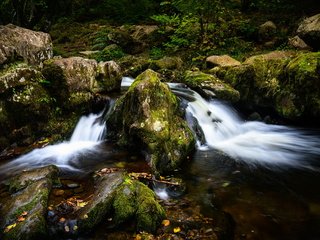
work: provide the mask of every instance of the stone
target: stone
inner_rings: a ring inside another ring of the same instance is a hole
[[[299,50],[312,50],[312,48],[305,43],[299,36],[295,36],[291,38],[289,38],[288,43],[291,46]]]
[[[177,97],[171,91],[167,85],[161,82],[157,73],[149,69],[137,77],[124,96],[117,100],[115,105],[107,119],[108,131],[108,136],[117,141],[119,145],[133,147],[142,147],[146,149],[150,155],[150,164],[154,172],[158,172],[162,173],[172,171],[180,166],[183,161],[194,148],[194,136],[186,123],[179,115],[179,106]]]
[[[49,34],[41,32],[34,31],[13,25],[14,24],[9,24],[4,26],[0,26],[0,64],[13,61],[20,57],[29,64],[34,65],[41,65],[42,62],[53,57],[53,50],[51,38]]]
[[[4,186],[9,193],[6,197],[0,199],[1,208],[0,211],[1,216],[0,225],[1,232],[3,239],[42,239],[48,237],[46,219],[49,195],[52,185],[52,181],[54,181],[58,174],[58,169],[53,166],[49,166],[24,172],[4,182]]]
[[[134,25],[132,30],[131,36],[136,40],[144,42],[149,43],[157,32],[159,28],[157,25]]]
[[[97,77],[100,89],[99,92],[106,91],[111,91],[120,90],[121,87],[122,75],[121,69],[119,65],[114,61],[107,61],[105,62],[100,62],[98,65],[98,77]]]
[[[240,62],[231,57],[227,55],[213,55],[206,58],[206,63],[208,68],[212,68],[218,66],[222,67],[231,66],[236,66],[241,64]]]
[[[298,27],[297,31],[297,35],[303,40],[304,40],[306,44],[313,48],[315,50],[319,50],[320,48],[320,14],[318,14],[307,18],[302,21]]]
[[[165,70],[172,70],[181,69],[183,62],[181,58],[179,57],[168,57],[166,56],[161,59],[157,60],[155,60],[151,63],[150,68],[154,70],[160,70],[158,69]]]
[[[146,47],[144,43],[133,38],[130,34],[125,31],[117,30],[118,31],[113,31],[108,34],[109,41],[121,47],[126,53],[131,54],[138,54],[144,51],[145,47]]]
[[[232,87],[232,86],[213,75],[204,73],[200,71],[187,71],[185,74],[183,82],[187,84],[188,86],[192,88],[207,89],[213,91],[216,97],[220,99],[235,102],[239,101],[240,97],[240,96],[239,92]]]
[[[147,69],[148,69],[150,64],[149,59],[141,56],[125,55],[127,56],[125,56],[118,60],[118,62],[120,66],[123,71],[124,76],[127,76],[136,77]]]
[[[260,41],[266,42],[271,40],[275,38],[277,29],[276,25],[271,21],[267,21],[259,26],[258,34],[259,36]]]

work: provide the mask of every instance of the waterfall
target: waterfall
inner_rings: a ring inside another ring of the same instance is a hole
[[[310,156],[320,156],[320,140],[319,136],[313,136],[304,131],[284,126],[268,124],[256,121],[243,121],[232,107],[218,100],[205,100],[197,93],[189,89],[174,86],[173,91],[183,98],[188,93],[188,98],[194,100],[188,102],[186,110],[187,118],[194,117],[201,128],[205,140],[203,144],[198,141],[198,150],[217,149],[237,160],[243,161],[252,166],[257,165],[288,166],[312,168],[309,162],[303,161]]]
[[[99,152],[99,145],[104,138],[106,129],[105,127],[105,123],[101,121],[102,117],[102,113],[98,114],[91,114],[87,116],[82,116],[76,126],[70,140],[57,144],[47,146],[43,148],[35,149],[28,153],[1,166],[0,169],[0,174],[12,173],[26,169],[30,169],[42,166],[53,164],[64,170],[73,171],[79,171],[79,160],[82,158]]]

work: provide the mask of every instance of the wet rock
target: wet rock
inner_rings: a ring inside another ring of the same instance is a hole
[[[139,75],[124,96],[118,99],[112,111],[107,120],[110,131],[108,131],[109,137],[117,140],[119,145],[146,148],[150,155],[150,164],[155,172],[160,172],[172,171],[177,168],[183,161],[194,147],[194,136],[184,120],[178,115],[179,111],[178,99],[170,90],[166,84],[160,82],[158,74],[151,70],[147,70]]]
[[[207,69],[208,68],[212,68],[217,66],[221,67],[230,66],[236,66],[241,64],[240,62],[231,57],[227,55],[214,55],[206,58]]]
[[[232,102],[236,102],[239,100],[240,96],[239,92],[227,83],[226,83],[215,76],[213,75],[204,73],[200,71],[187,71],[185,74],[183,82],[184,81],[190,88],[208,89],[214,92],[217,98],[230,101]]]
[[[53,166],[46,167],[24,172],[17,176],[12,178],[4,183],[4,185],[11,194],[6,197],[0,199],[1,206],[0,213],[1,214],[0,225],[1,231],[0,236],[2,235],[3,239],[39,239],[47,237],[46,215],[47,203],[49,194],[52,184],[52,182],[56,177],[58,173],[58,169]]]
[[[303,20],[299,26],[297,30],[297,33],[300,38],[304,40],[307,44],[313,48],[313,49],[318,50],[320,49],[320,13],[316,15],[312,16]]]
[[[38,32],[19,27],[11,24],[4,26],[0,26],[0,64],[11,62],[20,58],[23,58],[24,61],[32,65],[39,65],[45,60],[52,58],[53,54],[52,46],[52,42],[49,34],[41,32]]]
[[[112,209],[113,200],[115,196],[117,188],[122,184],[124,180],[124,176],[123,172],[114,172],[100,177],[96,177],[95,183],[95,191],[93,197],[89,203],[81,209],[79,211],[77,214],[78,216],[78,224],[80,232],[89,232],[93,230],[93,227],[100,223],[104,218],[108,212]]]

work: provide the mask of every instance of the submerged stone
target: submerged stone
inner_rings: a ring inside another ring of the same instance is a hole
[[[118,99],[112,111],[107,120],[108,130],[108,135],[115,140],[122,146],[138,146],[147,150],[150,155],[150,164],[154,172],[166,172],[171,171],[180,166],[183,161],[194,148],[194,136],[186,123],[179,115],[179,111],[178,99],[171,91],[167,85],[161,82],[157,73],[151,70],[147,70],[138,76],[125,95]]]

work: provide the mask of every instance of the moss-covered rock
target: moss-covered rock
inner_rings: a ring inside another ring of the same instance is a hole
[[[293,116],[305,115],[315,117],[320,117],[320,52],[316,52],[314,53],[305,53],[298,56],[290,61],[285,70],[287,75],[286,80],[283,85],[283,92],[288,94],[283,94],[279,99],[278,106],[279,110],[283,115],[288,117]],[[281,104],[281,103],[285,102],[285,105]]]
[[[108,92],[118,90],[120,90],[122,77],[122,73],[120,67],[116,62],[112,61],[108,61],[106,62],[100,62],[98,65],[98,74],[97,78],[98,84],[100,89],[99,92],[107,91]]]
[[[94,184],[95,186],[95,191],[93,197],[90,202],[76,213],[78,217],[78,231],[86,233],[92,231],[94,227],[98,224],[104,219],[107,214],[111,212],[112,206],[116,191],[123,182],[124,180],[124,172],[116,172],[100,176],[96,176]]]
[[[155,199],[155,195],[152,190],[142,183],[136,180],[132,180],[127,177],[123,184],[117,189],[117,193],[113,202],[113,206],[115,213],[115,221],[119,224],[127,221],[131,219],[135,219],[136,223],[137,230],[151,232],[155,232],[157,228],[165,217],[165,212],[164,210]]]
[[[217,98],[233,102],[237,102],[239,100],[240,96],[239,92],[232,87],[232,86],[213,75],[204,73],[200,71],[186,71],[185,75],[183,80],[189,87],[199,89],[208,89],[212,91],[213,91]]]
[[[178,114],[178,110],[179,106],[177,97],[171,91],[167,85],[161,82],[157,73],[151,70],[147,70],[138,76],[125,95],[118,99],[112,111],[107,120],[108,128],[108,135],[116,140],[121,146],[138,146],[147,149],[151,156],[150,163],[154,171],[164,172],[173,170],[177,168],[187,156],[194,147],[194,138],[192,133],[186,123]]]
[[[21,173],[20,175],[13,178],[4,183],[4,185],[9,194],[0,199],[1,208],[0,211],[1,217],[0,222],[1,234],[3,238],[12,240],[17,239],[39,239],[46,238],[48,235],[47,231],[46,218],[47,207],[48,199],[52,184],[52,181],[56,179],[58,172],[58,168],[50,166]]]
[[[150,68],[154,70],[170,70],[181,69],[183,62],[181,58],[179,57],[167,57],[167,56],[157,60],[155,60],[151,63]]]
[[[118,62],[121,67],[124,71],[124,75],[127,76],[136,77],[144,71],[149,68],[150,62],[148,58],[141,56],[139,56],[127,55],[118,60]]]

